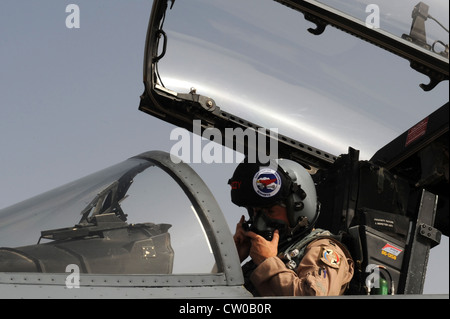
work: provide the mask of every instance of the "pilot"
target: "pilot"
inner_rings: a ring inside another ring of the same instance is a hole
[[[231,199],[234,204],[246,208],[250,218],[247,222],[243,215],[236,227],[234,239],[242,263],[249,255],[252,259],[242,266],[246,288],[256,296],[291,296],[314,295],[321,296],[342,295],[347,288],[354,272],[354,263],[348,251],[338,238],[326,230],[313,228],[319,214],[320,208],[314,183],[311,176],[303,166],[291,160],[280,159],[271,161],[266,164],[242,162],[238,166],[229,182],[231,186]]]

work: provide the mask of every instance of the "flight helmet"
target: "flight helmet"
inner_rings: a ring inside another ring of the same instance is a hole
[[[286,159],[271,160],[267,163],[249,163],[245,160],[237,166],[232,177],[229,181],[231,188],[231,201],[238,206],[245,207],[249,210],[250,220],[254,231],[271,240],[270,235],[266,237],[265,233],[272,233],[276,229],[280,229],[280,236],[292,238],[310,231],[314,226],[319,214],[320,208],[314,183],[311,176],[303,166],[296,162]],[[253,217],[253,208],[273,206],[277,204],[286,207],[289,224],[284,226],[284,222],[272,220],[263,214]],[[282,234],[286,229],[288,233]]]

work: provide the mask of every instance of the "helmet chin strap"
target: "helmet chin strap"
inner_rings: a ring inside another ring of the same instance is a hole
[[[293,227],[288,227],[286,239],[289,241],[293,239],[296,236],[294,235],[299,235],[304,232],[299,231],[302,229],[307,229],[305,228],[309,225],[308,218],[304,216],[301,216],[298,220],[297,224]]]

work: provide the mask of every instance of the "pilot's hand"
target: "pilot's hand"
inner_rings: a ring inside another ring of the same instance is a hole
[[[242,215],[240,220],[238,224],[236,226],[236,231],[234,236],[233,237],[238,253],[241,262],[246,259],[249,255],[251,243],[251,239],[245,234],[247,233],[242,226],[245,221],[245,217]]]
[[[263,237],[251,231],[246,232],[246,234],[251,240],[251,246],[249,254],[252,259],[254,263],[258,265],[268,258],[271,257],[277,256],[278,250],[279,233],[276,229],[273,235],[272,241],[268,241]]]

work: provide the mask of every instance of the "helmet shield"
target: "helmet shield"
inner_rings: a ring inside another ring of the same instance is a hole
[[[289,190],[291,187],[291,181],[284,171],[280,169],[275,161],[271,161],[267,164],[255,163],[249,163],[245,161],[238,165],[232,177],[228,182],[231,186],[231,200],[235,205],[245,207],[268,207],[284,201],[289,194]]]

